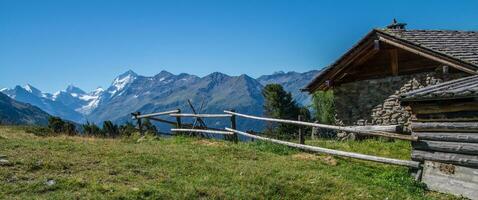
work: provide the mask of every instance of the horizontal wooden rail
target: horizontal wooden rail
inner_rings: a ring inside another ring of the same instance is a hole
[[[145,117],[148,119],[157,121],[172,125],[177,125],[177,122],[170,121],[158,118],[152,117]],[[193,124],[183,123],[181,125],[182,127],[191,128],[193,127]],[[211,130],[216,130],[220,131],[224,129],[220,129],[209,127],[207,128]]]
[[[305,150],[310,151],[321,153],[352,158],[363,160],[378,162],[383,163],[409,167],[414,168],[419,168],[420,165],[419,162],[407,160],[394,159],[381,157],[362,154],[355,153],[336,150],[319,147],[300,144],[289,142],[273,139],[255,135],[229,128],[225,128],[226,130],[245,136],[252,138],[271,142],[281,144],[288,146]]]
[[[290,120],[261,117],[243,114],[229,111],[225,110],[224,112],[230,114],[246,118],[267,121],[285,123],[300,125],[316,127],[329,129],[348,132],[356,133],[365,135],[369,135],[386,137],[405,140],[413,141],[417,141],[418,139],[416,136],[406,135],[391,133],[380,131],[365,130],[361,128],[357,128],[356,126],[350,127],[342,126],[338,126],[322,124],[307,122]]]
[[[174,114],[170,114],[170,116],[175,117],[190,117],[207,118],[219,118],[232,117],[232,115],[230,114],[201,114],[183,113],[172,113]]]
[[[159,118],[153,117],[145,117],[148,119],[157,121],[172,125],[176,125],[178,123],[176,122],[170,121]]]
[[[234,132],[226,131],[215,130],[201,129],[182,129],[172,128],[171,131],[174,132],[191,132],[208,133],[217,134],[228,135],[232,135],[233,133]]]
[[[151,117],[156,116],[167,115],[175,113],[177,113],[180,111],[176,109],[177,110],[174,110],[162,112],[153,113],[140,115],[134,116],[133,115],[132,119],[137,119]]]

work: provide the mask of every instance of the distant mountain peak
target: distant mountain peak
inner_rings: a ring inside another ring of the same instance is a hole
[[[254,80],[255,82],[255,79],[246,74],[242,74],[238,77],[240,78],[243,78],[249,80]]]
[[[130,76],[132,77],[136,77],[139,75],[133,71],[131,69],[119,75],[117,78],[121,79],[122,78]]]
[[[272,74],[274,75],[281,75],[286,73],[283,71],[277,71]]]
[[[173,75],[173,74],[165,70],[161,70],[163,71],[159,71],[161,72],[157,74],[159,75]]]
[[[27,91],[28,91],[28,92],[33,94],[39,96],[43,93],[38,89],[29,84],[27,84],[22,88]]]
[[[72,94],[86,94],[86,92],[85,92],[81,89],[77,87],[72,84],[71,84],[69,85],[68,85],[65,91],[66,92]]]
[[[222,78],[229,78],[230,76],[226,74],[219,72],[214,72],[206,76],[207,77],[215,79]]]
[[[97,87],[93,92],[95,93],[99,92],[103,92],[105,90],[101,87]]]
[[[116,78],[114,80],[112,84],[108,90],[108,92],[112,94],[113,95],[124,89],[124,88],[135,80],[138,76],[136,73],[131,70],[128,70],[128,71],[120,75]]]
[[[175,75],[167,71],[163,70],[162,70],[162,71],[154,76],[154,78],[161,80],[159,81],[164,81],[165,79],[169,77],[173,76]]]

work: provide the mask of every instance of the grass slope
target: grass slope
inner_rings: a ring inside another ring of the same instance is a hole
[[[135,139],[105,139],[61,136],[55,137],[39,137],[26,133],[20,127],[0,127],[0,152],[12,163],[7,166],[0,166],[0,199],[141,199],[335,199],[449,199],[453,197],[425,191],[421,185],[413,181],[409,176],[406,168],[350,159],[305,153],[281,146],[258,142],[234,144],[229,142],[180,137],[154,139],[150,138],[139,142]],[[314,144],[337,149],[341,149],[405,159],[409,157],[409,145],[405,142],[383,142],[371,140],[359,142],[313,141]]]

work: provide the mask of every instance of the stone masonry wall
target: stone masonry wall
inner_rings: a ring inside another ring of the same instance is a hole
[[[407,127],[411,113],[400,106],[399,95],[416,89],[465,76],[467,75],[463,73],[445,74],[438,70],[436,71],[409,75],[393,76],[377,79],[364,80],[343,84],[333,89],[334,93],[337,119],[336,123],[342,125],[403,125]],[[341,136],[339,133],[338,137],[343,137]]]

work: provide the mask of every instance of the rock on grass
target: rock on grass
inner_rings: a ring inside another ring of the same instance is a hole
[[[10,166],[13,164],[8,161],[9,160],[4,159],[0,159],[0,166]]]

